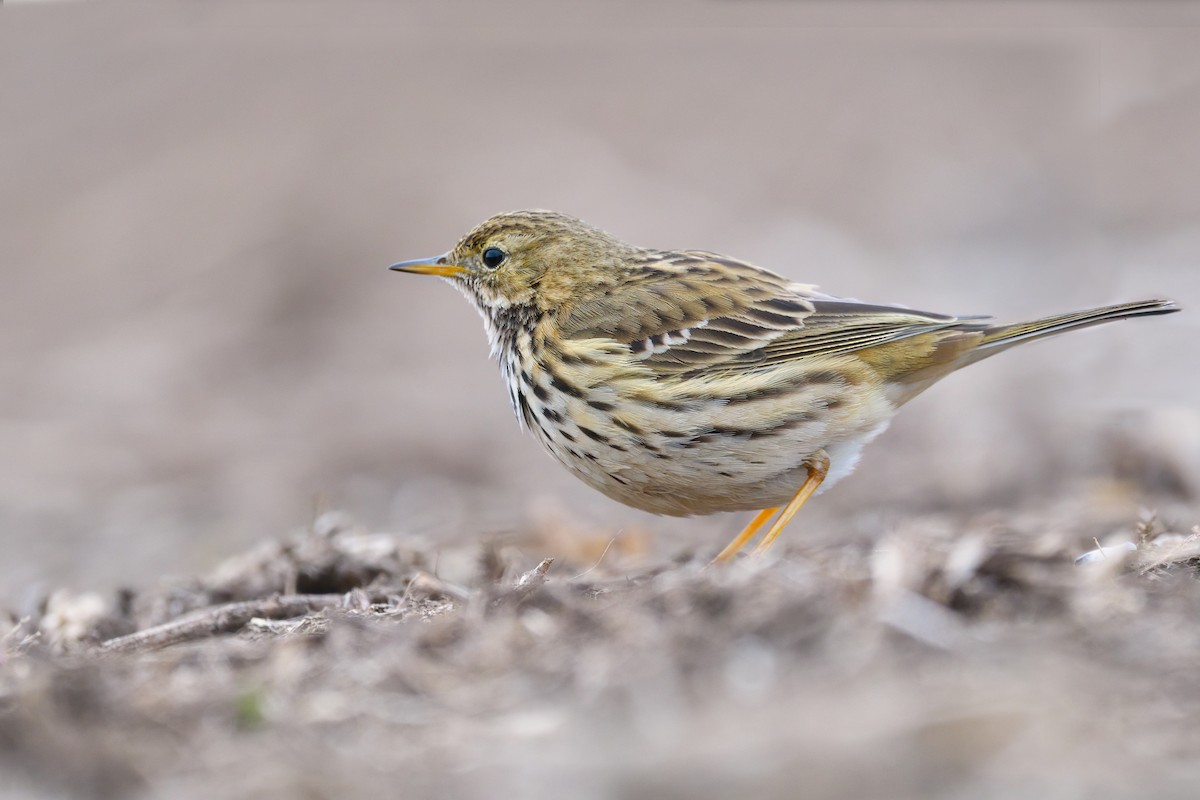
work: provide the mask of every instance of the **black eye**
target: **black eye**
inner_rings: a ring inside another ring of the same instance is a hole
[[[482,255],[482,261],[485,267],[489,269],[496,269],[506,257],[506,253],[498,248],[492,247],[485,250]]]

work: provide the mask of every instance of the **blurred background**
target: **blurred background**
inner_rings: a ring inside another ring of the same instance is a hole
[[[550,524],[588,532],[655,531],[654,548],[718,547],[741,518],[657,519],[613,503],[574,481],[517,428],[475,312],[444,283],[387,273],[392,261],[441,253],[481,219],[500,211],[537,206],[572,213],[639,245],[720,250],[849,297],[1011,320],[1151,295],[1175,297],[1187,313],[1109,326],[1025,348],[953,376],[914,403],[868,451],[858,473],[808,508],[790,538],[834,530],[852,515],[898,516],[918,506],[989,510],[1119,474],[1129,442],[1151,441],[1183,479],[1198,475],[1200,293],[1200,5],[1174,2],[752,2],[577,5],[527,0],[514,3],[19,3],[0,10],[0,600],[11,601],[33,583],[102,588],[200,571],[246,546],[308,523],[317,508],[345,508],[365,525],[449,540]]]

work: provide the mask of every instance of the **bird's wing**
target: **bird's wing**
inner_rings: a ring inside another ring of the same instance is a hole
[[[650,253],[626,280],[600,297],[585,298],[562,309],[558,323],[564,336],[575,339],[607,338],[629,346],[632,356],[657,372],[671,374],[745,370],[813,356],[844,354],[942,329],[972,327],[973,320],[833,297],[745,263],[703,251]]]

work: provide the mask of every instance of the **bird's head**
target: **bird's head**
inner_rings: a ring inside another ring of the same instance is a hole
[[[549,311],[579,297],[599,291],[617,282],[628,256],[638,249],[573,217],[549,211],[516,211],[493,216],[466,234],[451,251],[433,258],[402,262],[391,266],[396,271],[439,276],[459,285],[483,311],[493,312],[515,306],[533,307],[538,312]]]

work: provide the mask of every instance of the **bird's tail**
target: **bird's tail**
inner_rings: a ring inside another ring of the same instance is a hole
[[[1165,314],[1179,311],[1180,307],[1173,300],[1153,299],[1114,305],[1051,316],[1028,322],[1005,325],[990,326],[984,329],[982,339],[971,354],[970,361],[976,361],[1006,349],[1012,345],[1110,321],[1140,316]]]

